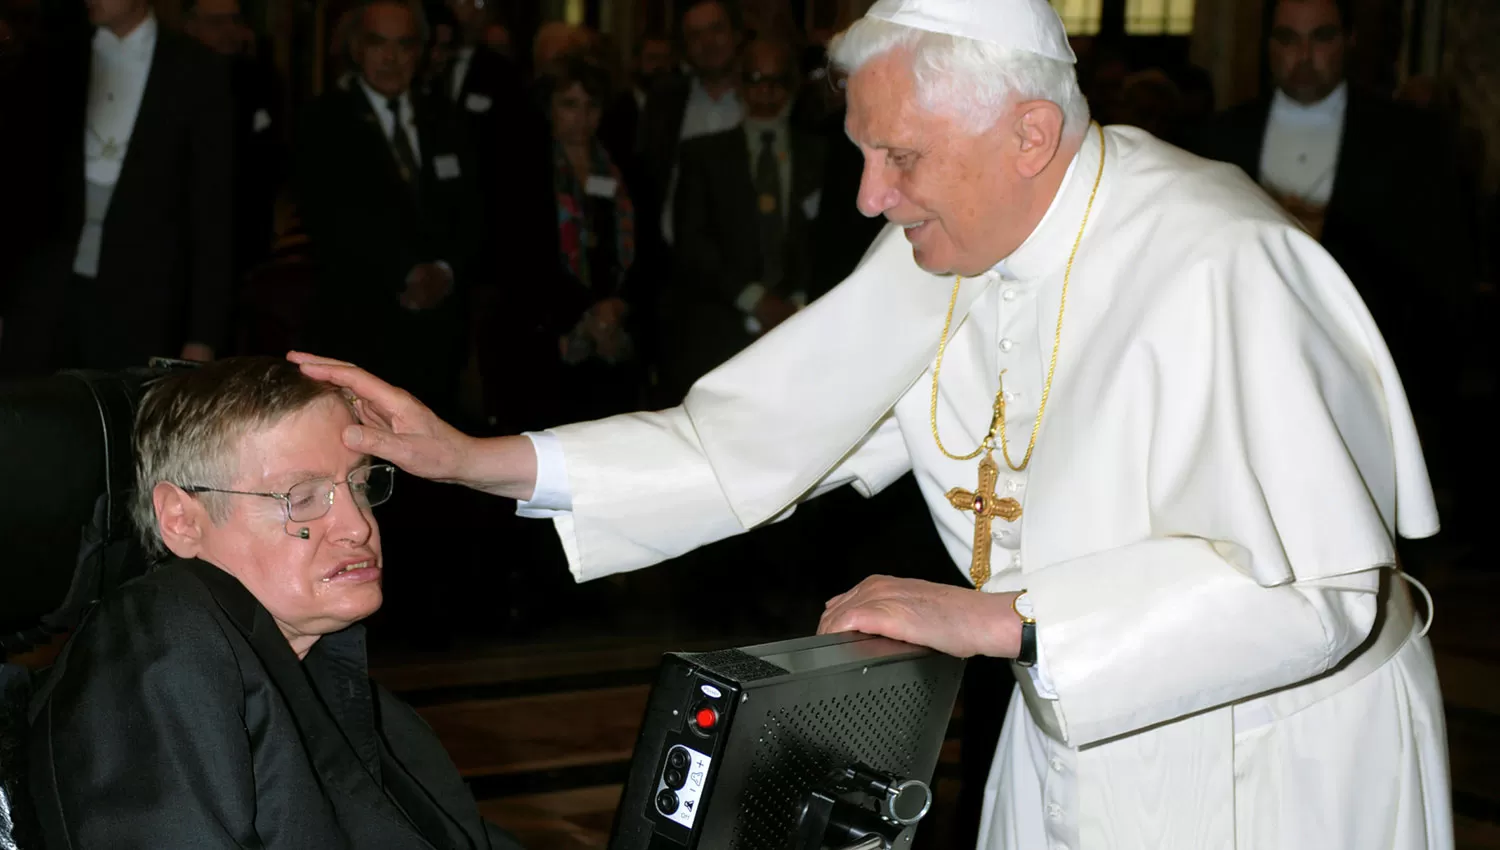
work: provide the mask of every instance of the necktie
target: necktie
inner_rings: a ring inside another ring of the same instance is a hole
[[[758,195],[759,226],[762,267],[761,284],[769,289],[773,289],[780,283],[783,272],[783,237],[784,219],[780,208],[781,188],[780,172],[774,145],[776,134],[774,130],[766,130],[761,133],[761,145],[755,172],[755,188]]]
[[[393,149],[402,179],[408,183],[414,185],[419,171],[415,154],[410,144],[410,140],[402,121],[401,104],[399,98],[391,98],[387,100],[387,105],[394,117],[392,136]]]

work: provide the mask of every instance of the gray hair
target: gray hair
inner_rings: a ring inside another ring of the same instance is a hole
[[[911,53],[918,102],[925,110],[950,115],[975,134],[989,129],[1008,107],[1023,100],[1043,100],[1056,104],[1062,111],[1064,137],[1082,136],[1090,122],[1089,107],[1081,91],[1074,64],[969,38],[926,31],[880,19],[863,17],[833,39],[828,52],[834,67],[851,75],[868,62],[891,51],[903,48]]]
[[[327,396],[345,399],[338,386],[306,377],[297,365],[277,357],[233,357],[174,373],[153,383],[144,394],[136,415],[133,441],[136,461],[135,487],[129,509],[142,546],[153,559],[167,555],[153,501],[153,490],[162,481],[183,487],[231,488],[236,477],[239,441],[248,433],[270,427]],[[202,492],[199,496],[214,524],[223,523],[230,513],[226,495]]]
[[[374,6],[389,5],[407,8],[412,15],[418,38],[425,49],[430,39],[431,31],[424,7],[419,0],[362,0],[346,12],[346,18],[341,19],[341,23],[347,21],[347,30],[344,36],[344,49],[351,62],[357,55],[358,43],[364,32],[364,19],[365,11]]]

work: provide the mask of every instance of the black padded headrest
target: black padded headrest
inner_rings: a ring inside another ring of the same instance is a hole
[[[145,569],[129,518],[129,501],[134,473],[132,435],[135,412],[146,383],[169,372],[172,366],[159,365],[118,373],[68,371],[46,378],[0,383],[0,650],[18,651],[27,642],[46,639],[46,633],[70,628],[92,601]]]

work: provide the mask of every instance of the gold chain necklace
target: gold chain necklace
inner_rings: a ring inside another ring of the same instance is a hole
[[[996,434],[1005,460],[1012,470],[1021,471],[1028,467],[1034,450],[1055,374],[1071,272],[1103,176],[1105,156],[1105,140],[1103,128],[1099,126],[1100,162],[1082,222],[1067,261],[1052,352],[1046,381],[1026,453],[1019,466],[1010,458],[1006,433],[1003,370],[1000,375],[1000,387],[996,394],[991,424],[988,433],[973,452],[962,456],[951,453],[942,445],[937,422],[939,377],[962,277],[956,278],[937,352],[932,385],[930,414],[932,433],[939,449],[948,458],[962,461],[985,455],[980,465],[978,484],[974,492],[954,487],[945,496],[953,507],[974,514],[975,524],[970,576],[975,588],[982,589],[990,577],[991,524],[996,516],[1010,523],[1020,518],[1022,511],[1019,501],[1013,498],[998,499],[995,490],[1000,471],[993,457]]]
[[[932,433],[939,449],[944,455],[953,460],[969,460],[995,448],[995,436],[1000,436],[999,446],[1009,466],[1016,471],[1023,471],[1029,464],[1034,449],[1054,378],[1060,344],[1066,300],[1073,266],[1101,182],[1104,169],[1105,140],[1102,126],[1098,126],[1100,149],[1100,162],[1081,226],[1075,239],[1066,267],[1054,340],[1046,382],[1026,453],[1019,466],[1011,460],[1006,437],[1005,406],[1002,370],[1000,388],[996,395],[991,426],[988,433],[976,449],[966,455],[956,455],[945,448],[939,435],[937,420],[939,377],[962,277],[956,278],[937,353],[931,392],[930,418]]]

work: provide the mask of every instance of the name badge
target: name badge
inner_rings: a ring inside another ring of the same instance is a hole
[[[618,187],[618,181],[615,177],[596,175],[592,175],[586,180],[585,191],[589,197],[612,198],[616,195]]]
[[[271,126],[272,121],[270,116],[266,109],[258,109],[254,114],[252,120],[252,131],[258,133],[263,131]]]
[[[435,176],[440,180],[454,179],[460,176],[460,167],[458,157],[453,154],[442,154],[434,157],[433,164]]]
[[[802,210],[806,219],[812,220],[817,218],[820,210],[821,190],[819,189],[806,196],[802,202]]]
[[[476,113],[483,113],[489,111],[492,106],[492,99],[480,93],[470,93],[465,100],[465,107],[468,111]]]

